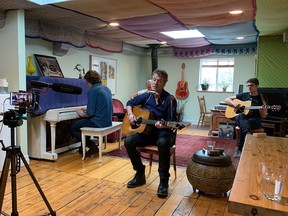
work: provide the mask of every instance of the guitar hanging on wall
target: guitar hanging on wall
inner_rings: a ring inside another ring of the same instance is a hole
[[[176,92],[176,98],[179,99],[186,99],[188,97],[189,93],[188,88],[188,84],[184,79],[184,73],[185,63],[182,63],[182,68],[181,81],[178,82]]]

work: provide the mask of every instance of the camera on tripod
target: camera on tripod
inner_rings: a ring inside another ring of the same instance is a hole
[[[21,126],[23,123],[23,119],[27,120],[27,118],[23,116],[27,112],[32,112],[38,110],[39,106],[39,93],[35,92],[30,92],[21,91],[17,92],[11,92],[10,95],[10,104],[16,107],[15,108],[14,110],[10,109],[9,111],[4,112],[3,117],[3,121],[4,125],[6,125],[10,127],[14,127]]]

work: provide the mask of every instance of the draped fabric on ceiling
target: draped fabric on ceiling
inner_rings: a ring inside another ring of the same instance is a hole
[[[230,53],[244,54],[257,51],[249,45],[257,43],[258,35],[273,34],[283,34],[278,29],[288,29],[287,22],[288,15],[286,12],[288,8],[287,0],[277,0],[276,4],[269,0],[257,0],[257,5],[255,0],[219,0],[215,1],[207,0],[128,0],[76,0],[42,6],[23,0],[0,0],[0,28],[4,28],[7,11],[21,9],[25,10],[25,33],[28,38],[40,38],[53,42],[59,42],[69,44],[78,48],[87,46],[104,50],[110,52],[123,52],[123,43],[130,43],[149,40],[153,40],[157,42],[165,41],[175,50],[176,56],[205,56],[211,54],[232,54]],[[206,36],[203,38],[174,39],[159,33],[165,31],[176,30],[196,29]],[[240,8],[245,12],[240,15],[232,16],[226,12]],[[121,27],[111,27],[107,24],[113,21],[118,21]],[[247,46],[251,48],[247,49],[233,49],[238,45],[242,47]],[[244,36],[244,40],[236,40],[236,36]],[[268,19],[273,18],[273,22]]]
[[[257,45],[255,42],[254,44],[242,45],[235,45],[223,46],[211,45],[203,47],[194,48],[188,49],[174,48],[173,51],[174,56],[179,57],[191,58],[198,57],[202,57],[216,54],[217,55],[242,55],[255,54],[257,51]]]

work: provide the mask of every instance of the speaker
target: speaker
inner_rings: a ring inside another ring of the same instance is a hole
[[[69,51],[70,47],[71,46],[63,43],[54,43],[53,46],[53,55],[59,56],[63,56]]]
[[[241,93],[243,93],[243,85],[241,84],[239,85],[238,86],[238,94]]]

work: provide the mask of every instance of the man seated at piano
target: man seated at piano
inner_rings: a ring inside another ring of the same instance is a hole
[[[102,84],[101,75],[94,70],[90,70],[85,74],[84,79],[86,80],[89,87],[90,88],[87,94],[88,100],[86,109],[76,109],[76,113],[82,118],[69,126],[69,132],[80,141],[81,139],[81,127],[107,127],[112,126],[112,117],[113,111],[112,98],[112,94],[109,88],[103,85]],[[99,150],[95,143],[89,138],[91,137],[86,137],[86,145],[89,149],[86,154],[88,156],[94,156]],[[82,143],[79,149],[79,153],[82,154]]]

